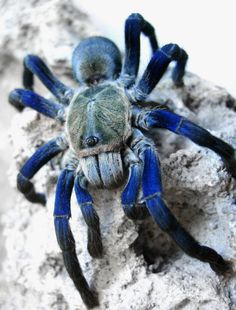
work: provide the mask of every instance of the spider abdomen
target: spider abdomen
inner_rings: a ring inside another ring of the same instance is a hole
[[[99,188],[103,187],[108,188],[118,187],[122,183],[124,176],[123,164],[120,152],[108,152],[104,153],[101,153],[97,155],[80,158],[80,162],[81,168],[86,178],[90,184],[94,186]]]
[[[74,51],[72,59],[74,76],[80,84],[95,85],[104,81],[108,80],[112,80],[116,79],[119,74],[121,70],[121,57],[120,52],[116,45],[112,41],[108,39],[103,37],[96,36],[94,37],[87,38],[81,41]]]

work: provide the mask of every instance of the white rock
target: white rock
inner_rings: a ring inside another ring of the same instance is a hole
[[[92,190],[96,207],[100,217],[104,244],[106,254],[102,260],[94,260],[88,255],[86,247],[86,229],[74,196],[72,198],[72,228],[77,244],[77,253],[86,277],[99,293],[100,309],[128,310],[159,309],[163,310],[192,309],[209,309],[220,310],[236,308],[235,277],[224,279],[216,275],[208,265],[187,256],[163,233],[149,219],[143,223],[133,223],[124,216],[120,202],[120,189],[115,191],[99,190]],[[72,283],[63,266],[62,257],[55,238],[53,223],[53,208],[56,179],[59,173],[60,159],[53,161],[53,171],[49,163],[34,179],[37,188],[46,190],[48,197],[47,208],[30,204],[19,193],[16,198],[16,202],[4,217],[7,257],[3,266],[3,276],[8,284],[0,293],[0,305],[2,309],[60,309],[81,310],[85,308],[78,293]],[[184,226],[201,242],[214,248],[226,258],[234,260],[236,256],[236,230],[235,183],[225,170],[222,162],[213,152],[199,147],[181,137],[159,130],[156,134],[162,167],[165,198],[170,208]],[[29,51],[45,57],[47,61],[64,78],[73,83],[67,76],[72,48],[80,38],[97,33],[88,18],[68,1],[50,0],[52,1],[6,2],[4,20],[7,27],[1,35],[2,56],[17,62]],[[171,108],[209,129],[212,133],[236,146],[236,125],[235,102],[226,91],[191,74],[187,74],[184,88],[176,89],[168,77],[160,83],[152,95],[152,99],[167,103]],[[26,108],[23,113],[16,115],[12,123],[11,138],[14,148],[14,162],[11,172],[12,184],[19,167],[41,144],[57,134],[62,129],[60,125]],[[134,243],[136,248],[143,245],[156,257],[155,265],[149,267],[143,255],[137,256],[133,248]]]

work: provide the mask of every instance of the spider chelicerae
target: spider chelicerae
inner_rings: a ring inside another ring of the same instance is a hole
[[[97,258],[102,256],[103,250],[99,221],[91,196],[88,191],[88,185],[107,188],[117,187],[126,182],[121,195],[121,204],[126,215],[133,220],[142,219],[151,216],[161,229],[168,233],[185,253],[204,262],[208,262],[215,272],[224,274],[230,270],[230,263],[224,260],[215,250],[199,244],[179,223],[167,207],[162,195],[162,188],[159,162],[154,143],[146,134],[154,128],[163,128],[188,138],[198,145],[210,148],[221,157],[230,173],[236,178],[236,154],[233,147],[211,134],[203,128],[163,107],[147,108],[147,98],[165,72],[170,62],[176,61],[172,74],[173,83],[178,87],[182,87],[185,68],[188,57],[186,52],[176,44],[167,44],[159,49],[153,26],[139,14],[131,14],[127,19],[125,25],[125,52],[124,61],[122,65],[120,52],[114,43],[106,38],[97,36],[82,40],[73,52],[72,63],[73,75],[80,85],[76,89],[66,86],[55,77],[44,62],[36,55],[27,55],[24,60],[23,89],[16,89],[11,92],[9,98],[10,103],[20,110],[26,105],[39,112],[64,124],[65,132],[40,147],[24,164],[17,177],[17,187],[30,202],[45,205],[46,201],[45,195],[35,191],[33,183],[30,181],[40,168],[61,152],[68,151],[69,155],[57,182],[54,216],[55,229],[58,243],[62,251],[65,266],[69,275],[73,281],[87,307],[92,308],[99,304],[97,294],[89,286],[83,274],[76,254],[75,243],[69,224],[71,215],[70,200],[73,187],[86,224],[88,228],[88,250],[91,256]],[[140,56],[140,39],[141,33],[148,37],[152,51],[152,57],[140,80],[136,83]],[[36,75],[55,97],[55,100],[47,100],[33,91],[33,76]],[[143,204],[138,203],[138,198],[141,191]]]

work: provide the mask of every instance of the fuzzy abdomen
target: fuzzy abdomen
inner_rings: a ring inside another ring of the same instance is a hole
[[[101,187],[110,188],[118,187],[123,182],[124,176],[123,165],[120,152],[108,152],[104,153],[101,153],[97,155],[92,156],[84,157],[80,159],[81,168],[86,178],[90,184],[96,187],[101,188]]]
[[[108,39],[103,37],[96,36],[94,37],[87,38],[81,41],[74,51],[72,59],[73,69],[74,75],[77,80],[80,84],[95,85],[104,81],[116,79],[119,74],[121,70],[121,57],[120,52],[116,45],[112,41]]]

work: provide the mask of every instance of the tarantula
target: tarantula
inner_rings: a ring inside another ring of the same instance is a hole
[[[178,87],[182,87],[185,68],[188,57],[186,52],[176,44],[167,44],[159,49],[153,26],[139,14],[130,14],[125,23],[125,53],[123,67],[119,50],[111,40],[98,36],[85,39],[75,48],[72,58],[72,71],[80,86],[75,89],[66,86],[55,77],[44,62],[36,55],[27,55],[24,60],[23,82],[25,89],[14,89],[9,96],[9,102],[20,109],[24,106],[28,106],[45,115],[64,123],[65,133],[42,145],[22,167],[17,177],[17,187],[30,202],[45,205],[46,199],[44,194],[36,192],[31,180],[41,167],[61,152],[68,150],[69,154],[66,164],[58,179],[56,193],[54,215],[55,229],[58,243],[62,251],[65,267],[87,307],[91,308],[99,304],[97,295],[89,286],[83,274],[76,254],[75,243],[69,224],[71,215],[70,202],[73,186],[85,221],[88,227],[88,250],[91,256],[97,258],[102,256],[103,250],[98,216],[93,205],[93,200],[88,191],[88,185],[107,188],[118,187],[127,178],[121,197],[121,204],[126,215],[133,220],[151,216],[161,229],[168,233],[185,253],[204,262],[208,262],[213,270],[218,273],[224,273],[230,270],[230,263],[224,260],[215,250],[199,244],[180,224],[168,208],[162,196],[160,166],[154,143],[146,134],[154,128],[164,128],[188,138],[198,145],[210,148],[221,157],[230,173],[236,178],[236,154],[234,148],[199,126],[163,107],[147,109],[145,101],[165,72],[171,61],[176,62],[172,75],[173,83]],[[141,33],[148,37],[152,51],[152,58],[140,79],[136,84],[140,55],[140,39]],[[55,97],[55,101],[48,100],[35,93],[33,89],[33,78],[35,74]],[[144,204],[139,204],[138,196],[140,190]]]

